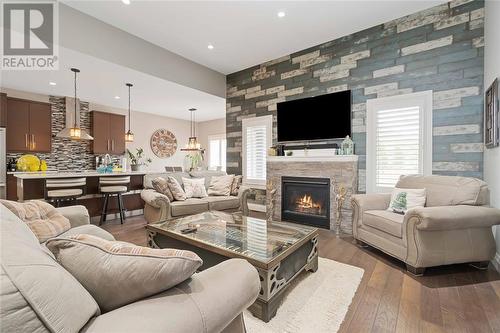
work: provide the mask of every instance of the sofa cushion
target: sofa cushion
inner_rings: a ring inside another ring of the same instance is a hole
[[[410,209],[417,207],[424,207],[426,200],[426,189],[406,189],[394,188],[392,191],[390,204],[387,210],[393,212],[397,213],[404,214]]]
[[[363,219],[363,223],[371,227],[387,233],[399,238],[402,238],[403,234],[402,235],[403,230],[402,226],[404,219],[404,215],[399,214],[391,212],[384,210],[369,210],[364,212]]]
[[[231,195],[236,196],[239,194],[239,190],[241,186],[242,182],[242,175],[236,175],[233,180],[233,182],[231,186]]]
[[[208,196],[205,186],[205,179],[203,178],[182,178],[187,199],[188,198],[203,198]]]
[[[162,194],[166,196],[171,201],[175,200],[168,184],[168,182],[166,178],[162,177],[157,177],[152,180],[152,183],[153,189]]]
[[[83,234],[87,234],[111,241],[114,241],[115,239],[112,234],[111,234],[105,230],[97,226],[92,224],[87,224],[89,225],[83,225],[78,227],[72,228],[58,236],[59,238],[64,237],[69,237],[74,235]]]
[[[486,183],[480,179],[454,176],[446,176],[434,175],[430,176],[412,175],[400,176],[400,178],[395,187],[401,188],[426,189],[426,194],[427,198],[426,207],[440,206],[461,205],[485,205],[489,204],[489,191]]]
[[[63,238],[55,238],[48,241],[47,246],[54,254],[58,261],[79,280],[94,297],[103,311],[110,311],[122,306],[169,289],[187,279],[202,265],[202,261],[194,252],[172,249],[155,249],[135,245],[130,243],[114,241],[108,241],[92,235],[81,234]]]
[[[223,176],[215,176],[211,178],[211,181],[209,187],[207,191],[208,195],[213,196],[229,196],[231,192],[231,187],[234,179],[234,175],[225,175]]]
[[[221,210],[236,209],[239,207],[240,203],[238,197],[230,196],[209,196],[203,199],[207,201],[208,201],[209,209],[212,210]]]
[[[194,178],[205,178],[205,188],[208,189],[211,182],[211,178],[214,176],[221,176],[226,175],[226,171],[206,170],[194,170],[189,172],[189,175]]]
[[[2,205],[0,203],[0,234],[2,246],[1,257],[0,296],[1,310],[0,330],[7,332],[42,332],[46,331],[57,332],[77,332],[94,316],[100,313],[98,305],[92,297],[76,279],[43,250],[28,226]]]
[[[209,205],[205,198],[201,199],[195,198],[190,198],[184,201],[175,201],[170,203],[171,211],[171,216],[178,216],[191,215],[204,212],[209,210]]]
[[[175,200],[183,201],[187,198],[185,193],[179,182],[174,177],[170,176],[168,176],[167,180],[169,188]]]
[[[59,212],[51,205],[45,202],[36,200],[23,203],[5,200],[0,200],[0,202],[24,222],[26,223],[38,239],[41,244],[48,239],[56,236],[70,229],[71,226],[68,219]]]

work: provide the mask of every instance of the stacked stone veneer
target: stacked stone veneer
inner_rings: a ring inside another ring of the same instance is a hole
[[[65,127],[66,111],[66,101],[65,97],[50,96],[49,101],[51,103],[52,121],[51,127],[52,137],[52,146],[51,153],[34,153],[38,158],[46,160],[48,165],[48,170],[53,171],[79,171],[95,169],[95,156],[92,152],[92,141],[77,141],[69,139],[55,137]],[[91,133],[92,123],[92,118],[89,109],[89,103],[80,101],[80,124],[81,128],[87,130],[88,133]],[[8,159],[12,157],[17,160],[24,153],[8,153],[7,156]]]
[[[331,183],[330,194],[330,229],[334,230],[336,219],[336,203],[335,199],[337,188],[343,186],[346,190],[346,195],[342,210],[341,228],[344,233],[352,234],[352,211],[350,202],[350,198],[352,194],[357,192],[357,184],[358,178],[357,161],[311,161],[302,162],[267,161],[267,176],[268,180],[272,181],[273,185],[277,190],[274,199],[273,221],[281,221],[281,202],[282,204],[281,181],[283,176],[298,177],[308,177],[329,178]],[[267,193],[266,204],[268,210],[271,198],[269,193]]]
[[[430,90],[434,91],[433,134],[433,172],[437,174],[473,176],[481,178],[483,173],[483,146],[482,142],[483,104],[484,1],[456,0],[393,21],[292,54],[231,74],[227,78],[227,110],[226,119],[228,172],[241,174],[242,119],[272,114],[276,118],[276,103],[284,101],[351,89],[353,98],[352,113],[352,129],[356,152],[359,156],[359,191],[365,190],[366,149],[366,101],[373,98]],[[317,121],[333,121],[335,114],[325,110],[325,115]],[[276,122],[272,139],[276,140]]]

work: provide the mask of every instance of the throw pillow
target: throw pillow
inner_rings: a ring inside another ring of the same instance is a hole
[[[229,196],[231,192],[231,186],[233,182],[234,176],[235,175],[226,175],[222,176],[212,176],[210,184],[208,190],[208,195],[215,196]]]
[[[49,239],[57,236],[71,228],[69,220],[60,213],[51,205],[45,202],[36,200],[23,203],[5,200],[0,200],[0,203],[7,207],[11,211],[24,222],[25,222],[38,239],[41,244]]]
[[[85,234],[81,234],[63,238],[54,238],[47,242],[47,246],[54,255],[59,263],[67,270],[85,287],[98,303],[102,311],[110,311],[122,306],[169,289],[187,279],[202,265],[202,261],[194,252],[172,249],[154,249],[134,245],[126,242],[110,241],[94,236]]]
[[[408,210],[417,207],[424,207],[426,200],[426,189],[405,189],[395,188],[392,192],[390,204],[387,210],[390,211],[401,214],[405,214]]]
[[[205,179],[203,178],[182,178],[182,179],[184,186],[184,190],[187,198],[203,198],[208,196],[205,186]]]
[[[170,176],[168,176],[167,180],[168,186],[175,200],[182,201],[186,200],[186,195],[184,191],[179,183],[174,177]]]
[[[236,176],[235,175],[231,186],[231,195],[236,196],[238,195],[240,187],[242,183],[242,176],[240,175]]]
[[[170,201],[174,201],[174,198],[172,193],[169,187],[168,183],[166,179],[162,177],[157,177],[152,180],[152,187],[158,192],[167,196]]]

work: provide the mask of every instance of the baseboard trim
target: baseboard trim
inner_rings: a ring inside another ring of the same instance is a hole
[[[499,273],[500,271],[500,253],[497,252],[491,262],[492,264]]]

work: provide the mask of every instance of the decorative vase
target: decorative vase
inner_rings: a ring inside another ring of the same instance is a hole
[[[142,167],[142,164],[131,164],[131,170],[134,171],[141,171]]]

